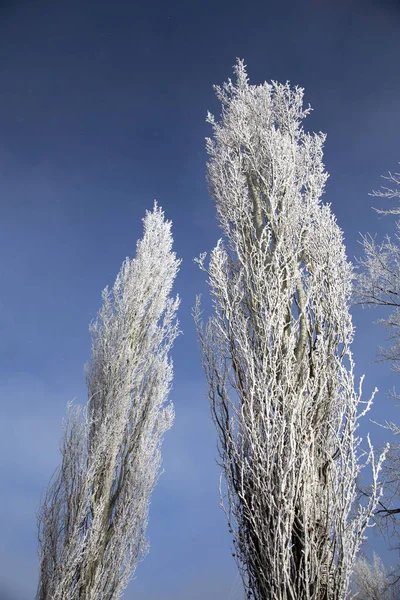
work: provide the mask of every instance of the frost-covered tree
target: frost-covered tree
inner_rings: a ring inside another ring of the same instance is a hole
[[[87,370],[88,401],[85,409],[69,406],[61,450],[62,460],[42,502],[39,514],[40,570],[37,600],[115,600],[120,597],[138,563],[147,552],[146,530],[150,495],[159,475],[161,442],[165,431],[172,425],[174,409],[167,399],[172,379],[172,364],[168,354],[179,330],[176,316],[179,300],[171,298],[170,294],[180,263],[172,250],[171,222],[165,221],[163,211],[155,205],[153,211],[145,213],[143,238],[137,243],[136,258],[125,260],[112,288],[102,291],[103,305],[90,329],[92,338],[92,358]]]
[[[362,236],[364,255],[360,261],[361,271],[356,278],[355,300],[362,305],[387,307],[392,310],[389,315],[378,322],[387,329],[391,344],[389,348],[380,348],[379,353],[381,358],[390,362],[395,372],[400,372],[400,242],[400,221],[396,221],[396,227],[397,231],[394,241],[387,235],[382,243],[377,243],[376,238],[370,235]],[[400,174],[389,173],[388,179],[394,186],[390,188],[386,187],[372,193],[372,195],[391,199],[400,197]],[[378,213],[386,215],[400,215],[400,206],[390,209],[375,209]]]
[[[219,436],[219,450],[223,472],[221,492],[233,541],[234,552],[249,597],[259,600],[329,600],[345,598],[354,561],[373,509],[379,496],[378,476],[382,459],[375,462],[371,444],[363,463],[359,437],[355,434],[359,417],[368,410],[371,400],[360,406],[361,387],[355,390],[350,345],[354,333],[348,307],[353,269],[346,259],[342,235],[329,206],[320,202],[327,176],[322,161],[323,134],[306,134],[300,125],[310,109],[303,107],[303,89],[275,82],[255,86],[248,83],[245,65],[239,60],[235,68],[236,80],[215,88],[223,110],[219,121],[209,114],[214,139],[207,140],[209,185],[226,242],[219,240],[207,267],[204,254],[198,261],[208,275],[215,312],[204,329],[201,324],[200,305],[195,309],[212,412]],[[364,508],[356,505],[356,480],[365,461],[372,465],[372,494]]]
[[[352,580],[353,594],[352,598],[359,600],[397,600],[399,597],[399,588],[398,583],[385,568],[380,558],[374,552],[372,562],[368,562],[364,556],[357,559],[354,568]]]
[[[394,237],[386,236],[382,242],[377,242],[376,237],[369,234],[362,236],[363,256],[359,261],[360,270],[355,279],[354,300],[362,305],[376,308],[380,307],[387,311],[387,315],[378,321],[388,332],[389,347],[379,347],[378,352],[380,360],[389,362],[394,372],[400,373],[400,219],[396,224],[396,233]],[[385,484],[385,494],[375,514],[382,529],[387,535],[391,547],[400,550],[400,524],[398,518],[400,514],[400,443],[392,445],[388,458],[384,466],[383,476]],[[389,181],[390,187],[386,186],[380,190],[372,192],[372,196],[390,199],[400,198],[400,173],[390,173],[384,178]],[[381,209],[373,209],[384,215],[400,215],[400,205],[393,208]],[[386,423],[386,427],[397,436],[400,435],[400,427],[394,423]],[[400,398],[394,388],[391,394],[396,400]]]

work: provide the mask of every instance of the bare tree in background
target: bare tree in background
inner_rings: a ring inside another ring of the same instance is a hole
[[[115,600],[120,597],[138,563],[147,552],[146,530],[150,495],[159,475],[160,465],[160,448],[164,432],[172,425],[174,413],[172,405],[166,403],[172,379],[172,364],[168,354],[179,331],[176,316],[179,300],[169,297],[180,263],[172,251],[171,223],[164,220],[164,212],[155,204],[153,212],[147,212],[144,221],[144,236],[137,244],[135,259],[126,259],[111,290],[103,290],[103,305],[90,329],[92,338],[92,359],[87,371],[88,402],[85,408],[69,406],[62,447],[62,462],[48,489],[39,513],[40,571],[37,600]]]
[[[212,413],[219,435],[219,448],[225,483],[221,491],[234,546],[234,553],[249,597],[259,600],[329,600],[345,598],[353,565],[368,521],[379,497],[378,475],[383,457],[375,462],[371,444],[365,456],[372,468],[372,494],[365,507],[356,506],[356,480],[362,468],[360,440],[355,434],[359,417],[369,409],[371,401],[361,402],[361,389],[354,389],[353,366],[350,345],[354,333],[348,308],[353,269],[346,259],[342,235],[329,206],[320,202],[327,176],[322,161],[323,134],[305,134],[300,123],[311,109],[303,109],[303,89],[275,82],[257,86],[249,85],[245,65],[239,60],[235,68],[236,81],[214,88],[223,108],[219,123],[210,113],[207,118],[213,129],[213,139],[207,140],[209,183],[227,245],[220,240],[212,252],[208,268],[203,254],[198,263],[208,274],[215,314],[202,329],[199,303],[195,311],[208,383]]]

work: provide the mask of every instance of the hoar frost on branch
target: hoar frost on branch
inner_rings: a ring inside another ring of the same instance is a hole
[[[219,435],[219,450],[224,478],[221,489],[236,558],[249,597],[259,600],[332,600],[346,597],[350,575],[364,532],[380,494],[378,477],[384,455],[376,461],[370,442],[366,453],[360,449],[361,440],[356,434],[359,418],[367,412],[372,401],[361,401],[361,386],[355,390],[350,345],[354,334],[349,309],[352,269],[346,259],[343,237],[329,206],[320,202],[327,176],[322,161],[324,134],[306,134],[300,125],[310,109],[303,108],[303,89],[280,83],[249,85],[244,63],[238,60],[235,70],[236,79],[214,89],[223,107],[220,122],[208,115],[214,138],[207,140],[209,185],[227,243],[219,241],[206,267],[204,254],[198,261],[207,274],[215,312],[204,329],[202,325],[199,302],[195,311],[214,422]],[[356,506],[356,481],[364,464],[370,463],[372,474],[372,493],[365,507]]]
[[[92,359],[87,371],[88,402],[85,408],[69,406],[61,450],[62,460],[42,502],[39,517],[40,570],[37,600],[115,600],[120,597],[138,563],[147,552],[146,530],[150,495],[160,472],[160,448],[164,432],[173,424],[173,406],[167,401],[172,379],[172,365],[169,352],[178,333],[177,310],[180,301],[169,296],[180,264],[172,250],[171,222],[165,221],[163,211],[155,205],[153,211],[145,213],[143,238],[138,241],[134,260],[126,259],[111,290],[103,290],[103,305],[90,329],[92,340]]]

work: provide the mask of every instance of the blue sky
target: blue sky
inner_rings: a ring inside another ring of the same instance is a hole
[[[360,255],[359,232],[391,232],[395,223],[388,218],[380,218],[369,208],[380,201],[367,196],[388,169],[395,170],[400,157],[399,83],[400,9],[398,1],[348,0],[249,0],[245,3],[223,0],[191,2],[72,0],[3,0],[0,5],[0,470],[2,474],[0,502],[0,600],[27,600],[35,596],[37,573],[35,509],[57,463],[62,420],[68,400],[86,401],[83,368],[90,351],[88,325],[100,306],[100,291],[113,281],[125,256],[131,256],[141,232],[141,218],[156,198],[174,224],[175,250],[183,262],[175,290],[182,296],[180,319],[183,332],[174,349],[175,379],[172,397],[176,410],[176,423],[164,441],[164,473],[152,497],[149,532],[151,549],[125,594],[125,599],[162,600],[234,600],[243,597],[222,512],[219,506],[216,440],[208,406],[191,311],[196,293],[207,293],[203,276],[191,259],[212,248],[220,235],[206,187],[204,138],[211,133],[204,119],[207,110],[220,114],[212,87],[230,77],[236,57],[244,57],[252,84],[274,79],[304,86],[306,100],[314,109],[305,126],[328,133],[324,163],[331,174],[325,194],[344,232],[349,259]],[[388,366],[373,364],[376,346],[384,335],[374,323],[380,313],[358,307],[353,310],[356,335],[353,349],[358,375],[366,372],[366,396],[376,384],[380,389],[370,418],[400,420],[400,414],[386,392],[396,381]],[[367,422],[365,428],[377,444],[384,442],[384,431]],[[371,536],[371,544],[393,565],[398,558],[385,552],[381,541]]]

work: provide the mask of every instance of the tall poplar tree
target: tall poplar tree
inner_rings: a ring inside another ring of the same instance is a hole
[[[352,269],[346,258],[343,237],[329,205],[320,203],[327,177],[322,160],[325,135],[305,133],[301,123],[311,109],[303,107],[303,89],[275,82],[250,86],[244,63],[238,60],[235,69],[236,80],[214,88],[223,108],[220,121],[208,114],[214,138],[207,140],[209,184],[224,237],[213,250],[207,267],[204,254],[198,261],[207,274],[215,312],[204,329],[201,324],[199,304],[195,310],[214,421],[219,435],[219,450],[224,478],[222,494],[234,546],[233,550],[249,597],[259,600],[331,600],[345,598],[354,561],[370,516],[379,496],[378,476],[382,458],[376,462],[370,443],[367,458],[372,467],[372,493],[367,506],[356,508],[356,481],[362,467],[360,441],[355,434],[359,417],[367,411],[372,399],[360,407],[361,389],[355,390],[350,345],[354,334],[349,309]]]
[[[154,210],[144,217],[144,237],[137,243],[136,258],[125,260],[112,288],[103,290],[103,305],[90,329],[92,337],[92,359],[87,371],[88,401],[85,408],[69,407],[62,445],[62,461],[44,497],[39,515],[40,571],[37,600],[115,600],[120,597],[139,561],[147,552],[146,530],[150,495],[159,475],[161,438],[173,421],[173,407],[167,400],[172,378],[172,364],[168,354],[178,333],[176,316],[179,300],[169,296],[180,263],[172,250],[171,222],[165,221],[163,211],[155,205]]]

